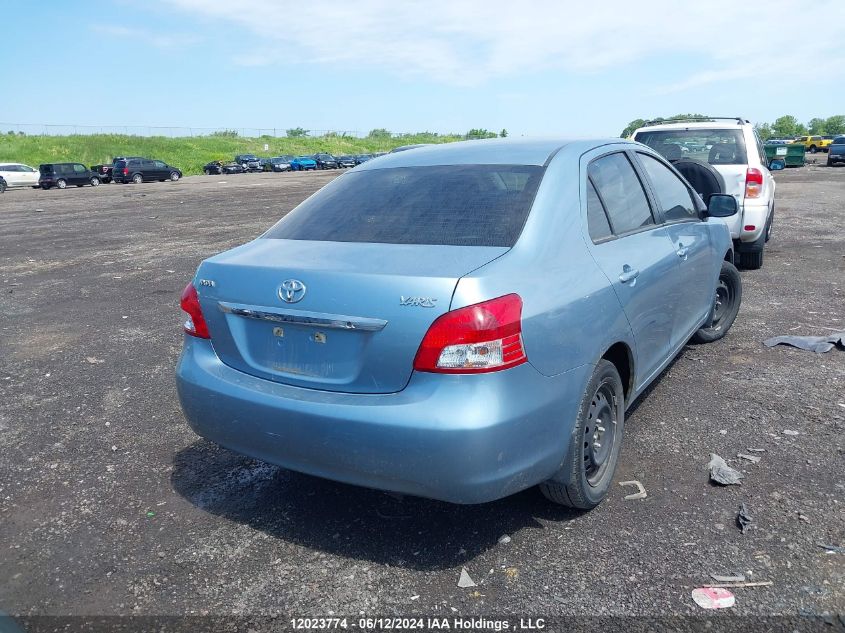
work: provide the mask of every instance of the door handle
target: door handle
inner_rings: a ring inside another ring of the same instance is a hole
[[[638,269],[630,268],[632,267],[627,264],[623,266],[623,270],[619,277],[620,283],[626,283],[630,282],[634,280],[639,276],[640,272]]]

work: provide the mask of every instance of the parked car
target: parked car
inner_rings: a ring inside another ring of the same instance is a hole
[[[833,139],[829,149],[827,160],[827,166],[831,167],[835,165],[836,163],[845,162],[845,135],[841,136],[838,136]]]
[[[239,164],[234,162],[224,163],[218,160],[219,161],[212,161],[206,164],[203,168],[203,173],[207,175],[216,175],[227,174],[244,173],[244,168]]]
[[[28,165],[17,163],[0,163],[0,177],[4,178],[7,187],[32,187],[37,188],[39,185],[39,171]]]
[[[348,168],[353,167],[357,165],[356,157],[351,155],[344,155],[336,158],[337,165],[342,168]]]
[[[831,141],[820,135],[812,135],[810,136],[801,136],[795,139],[792,143],[799,144],[803,144],[809,153],[815,153],[818,151],[826,151],[831,143]]]
[[[130,156],[119,156],[113,158],[111,164],[106,164],[94,165],[89,168],[97,175],[102,183],[108,183],[112,182],[112,172],[115,164],[120,161],[133,160],[133,159],[142,160],[144,157]]]
[[[0,194],[5,193],[6,189],[7,189],[7,183],[5,179],[1,176],[0,177]]]
[[[356,165],[361,164],[370,160],[373,158],[373,155],[367,154],[359,154],[354,157],[356,162]]]
[[[114,182],[123,184],[130,183],[139,184],[143,182],[162,181],[168,180],[175,181],[179,180],[183,174],[179,169],[159,160],[145,159],[129,159],[117,161],[112,172]]]
[[[329,169],[337,169],[339,166],[336,159],[333,155],[326,153],[318,153],[313,156],[313,158],[316,164],[317,168],[322,170]]]
[[[316,170],[317,168],[317,163],[311,156],[297,156],[290,163],[291,171]]]
[[[268,161],[264,166],[264,171],[281,172],[291,171],[291,161],[293,160],[293,156],[280,156],[267,159]]]
[[[234,157],[234,162],[241,165],[245,171],[261,171],[262,167],[259,158],[253,154],[239,154]]]
[[[99,176],[89,169],[84,165],[80,163],[48,163],[39,165],[39,186],[46,190],[55,186],[60,189],[64,189],[69,185],[74,185],[80,187],[85,185],[98,186],[100,182]]]
[[[633,139],[651,147],[678,166],[681,159],[690,166],[697,162],[700,171],[708,170],[717,174],[716,178],[721,181],[721,192],[733,195],[740,205],[740,212],[728,221],[739,263],[743,268],[756,269],[762,267],[765,244],[771,237],[775,206],[775,182],[770,172],[764,148],[752,124],[741,118],[715,118],[705,121],[699,119],[647,124],[634,132]],[[702,147],[701,151],[683,154],[677,145],[686,141],[693,141]]]
[[[768,139],[765,143],[765,144],[774,145],[786,145],[792,143],[792,141],[791,140],[783,139]]]
[[[721,217],[737,213],[738,203],[731,195],[713,195],[708,207],[663,157],[648,147],[628,141],[536,141],[503,139],[446,144],[425,152],[402,152],[367,164],[338,178],[299,205],[259,239],[204,261],[182,294],[181,305],[187,316],[183,351],[176,371],[179,397],[187,420],[197,433],[224,447],[301,472],[353,484],[460,503],[479,503],[501,498],[537,484],[551,501],[588,510],[606,496],[619,458],[627,409],[690,340],[709,342],[723,337],[737,317],[743,285],[734,265],[730,232]]]

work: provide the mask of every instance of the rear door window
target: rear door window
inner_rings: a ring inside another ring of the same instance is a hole
[[[643,153],[638,153],[637,155],[647,174],[666,222],[671,222],[700,219],[695,205],[689,190],[682,180],[665,165],[653,157]]]
[[[655,223],[648,200],[642,185],[628,157],[623,153],[615,153],[597,159],[589,165],[588,174],[604,204],[614,234],[618,235],[639,230]]]
[[[86,169],[83,165],[79,164],[74,164],[73,167],[73,171],[77,173],[83,173],[87,171]]]
[[[304,202],[265,234],[264,238],[325,241],[474,246],[513,246],[523,228],[544,172],[544,167],[525,165],[450,165],[391,168],[350,172],[333,181]]]
[[[587,208],[588,230],[590,236],[594,243],[611,236],[612,232],[609,223],[604,207],[591,180],[587,180]]]

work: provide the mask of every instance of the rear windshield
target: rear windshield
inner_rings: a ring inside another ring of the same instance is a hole
[[[119,161],[115,161],[113,166],[116,168],[125,168],[127,164],[128,163],[124,160],[117,160]]]
[[[832,144],[845,144],[845,136],[841,136],[833,139]]]
[[[676,160],[682,158],[690,158],[706,162],[713,165],[747,165],[746,149],[741,129],[717,129],[695,128],[689,129],[642,131],[637,133],[634,140],[649,146],[669,160]]]
[[[335,180],[301,204],[266,233],[264,238],[346,242],[511,247],[516,241],[526,220],[544,172],[544,167],[519,165],[453,165],[445,166],[407,167],[350,172]]]

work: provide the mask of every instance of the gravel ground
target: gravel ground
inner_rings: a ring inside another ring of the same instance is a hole
[[[552,507],[535,489],[482,506],[459,506],[361,489],[293,473],[239,456],[196,437],[182,419],[172,375],[181,344],[179,294],[202,258],[253,238],[337,172],[191,177],[178,182],[47,191],[12,190],[0,198],[0,609],[15,615],[350,614],[700,614],[689,593],[715,573],[743,572],[750,581],[773,581],[773,586],[736,589],[735,615],[783,615],[845,613],[845,555],[826,552],[819,544],[845,546],[845,440],[845,352],[820,355],[782,347],[766,349],[761,340],[779,334],[824,334],[845,328],[845,169],[814,166],[776,173],[779,187],[774,235],[762,270],[743,272],[744,302],[734,328],[725,339],[709,346],[688,347],[631,411],[617,480],[640,479],[649,493],[646,500],[624,501],[630,490],[615,485],[607,501],[589,514]],[[711,487],[705,465],[713,451],[746,474],[741,487]],[[739,503],[746,502],[755,521],[744,536],[734,524]],[[750,448],[766,449],[757,465],[735,457]],[[457,588],[462,567],[479,583],[476,588]]]

